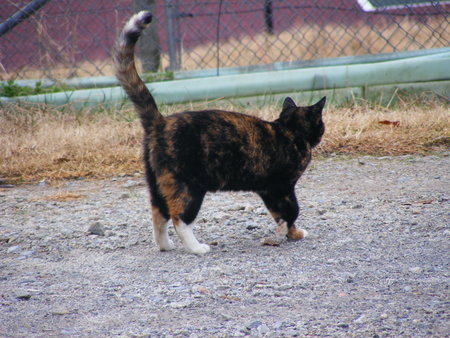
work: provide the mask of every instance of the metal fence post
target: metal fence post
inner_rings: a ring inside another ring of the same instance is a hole
[[[169,52],[169,63],[170,63],[169,67],[170,71],[177,71],[180,67],[178,60],[177,54],[176,41],[176,34],[174,28],[174,24],[173,20],[177,18],[176,17],[177,8],[174,9],[173,0],[165,0],[165,10],[167,18],[167,33]]]
[[[159,70],[161,62],[161,49],[157,24],[153,23],[150,27],[143,32],[142,38],[138,41],[139,49],[138,55],[141,60],[143,72],[156,72]],[[135,0],[133,1],[136,12],[143,10],[147,10],[155,14],[156,8],[155,0]]]

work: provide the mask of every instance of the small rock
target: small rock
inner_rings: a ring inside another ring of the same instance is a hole
[[[7,249],[7,253],[17,253],[20,249],[20,247],[18,246],[12,246]]]
[[[0,237],[0,243],[8,243],[10,240],[10,238],[6,237]]]
[[[233,316],[223,313],[218,314],[220,315],[221,319],[225,321],[229,321],[233,319]]]
[[[406,292],[411,292],[412,291],[412,287],[410,286],[406,286],[402,289]]]
[[[352,209],[362,209],[363,207],[363,205],[361,204],[357,204],[353,206]]]
[[[300,336],[300,332],[298,330],[294,329],[289,329],[284,332],[285,336],[290,337],[296,337]]]
[[[365,315],[364,314],[358,317],[358,318],[354,320],[354,323],[359,324],[366,322],[367,319]]]
[[[414,208],[411,210],[412,214],[417,215],[421,214],[422,212],[423,211],[419,208]]]
[[[423,272],[423,269],[420,267],[413,267],[408,270],[412,273],[419,274]]]
[[[268,326],[265,324],[260,324],[262,325],[258,326],[256,330],[257,330],[258,334],[262,336],[267,334],[270,331]]]
[[[34,254],[36,252],[33,250],[29,250],[21,252],[21,256],[25,258],[28,258]]]
[[[126,199],[130,198],[130,194],[126,193],[122,193],[124,194],[121,194],[120,199]]]
[[[69,237],[73,235],[75,231],[72,229],[68,228],[64,228],[61,230],[61,234],[66,237]]]
[[[280,246],[281,242],[281,239],[276,238],[272,238],[268,237],[266,238],[264,238],[261,243],[264,246]]]
[[[66,308],[62,308],[60,309],[56,309],[51,312],[51,314],[57,316],[61,316],[69,314],[73,313],[72,312],[72,311]]]
[[[349,325],[345,323],[340,324],[336,325],[340,328],[347,329],[349,328]]]
[[[256,329],[263,324],[262,323],[261,321],[255,321],[251,323],[247,326],[248,331],[249,330],[254,329]]]
[[[261,207],[260,207],[258,208],[255,210],[254,209],[255,213],[256,213],[260,215],[264,215],[268,212],[265,211],[267,210]]]
[[[90,234],[101,236],[105,236],[105,231],[103,227],[100,222],[95,222],[89,227],[88,232]]]
[[[127,188],[131,188],[136,187],[142,185],[142,183],[134,180],[127,180],[123,185],[123,187]]]
[[[67,328],[65,329],[61,329],[60,333],[63,335],[76,335],[78,332],[74,329]]]
[[[244,211],[249,212],[253,211],[255,209],[254,206],[250,205],[246,205],[244,209]]]
[[[170,304],[171,307],[175,309],[180,309],[188,307],[191,305],[191,302],[186,301],[184,302],[175,302]]]
[[[280,321],[275,322],[272,326],[273,328],[273,329],[277,330],[281,329],[284,324],[284,322]]]
[[[20,292],[16,294],[16,297],[17,299],[26,301],[30,299],[31,299],[32,295],[28,292]]]

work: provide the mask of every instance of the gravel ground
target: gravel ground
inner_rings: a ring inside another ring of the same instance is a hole
[[[147,190],[142,177],[120,177],[98,181],[76,180],[54,187],[45,183],[0,189],[0,336],[178,336],[182,337],[265,336],[446,336],[450,335],[449,318],[449,228],[450,157],[445,153],[432,156],[338,158],[315,161],[298,184],[297,191],[302,210],[297,224],[309,231],[310,236],[300,242],[286,241],[277,246],[262,246],[261,239],[274,234],[275,225],[256,195],[249,193],[220,193],[208,195],[197,220],[196,231],[198,237],[212,246],[212,252],[203,256],[188,254],[176,238],[177,250],[159,253],[152,242]]]

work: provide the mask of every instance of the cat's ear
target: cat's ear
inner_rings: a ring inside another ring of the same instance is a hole
[[[326,96],[325,96],[315,104],[313,106],[318,110],[322,111],[323,107],[324,108],[326,101]]]
[[[292,99],[293,98],[288,97],[284,100],[283,107],[282,109],[285,110],[289,108],[297,108],[296,104],[295,103]]]
[[[319,121],[322,117],[322,112],[326,102],[326,96],[323,97],[323,98],[313,105],[309,107],[308,108],[310,119],[316,120]]]
[[[323,98],[313,105],[308,107],[307,110],[307,115],[309,119],[313,124],[313,125],[317,125],[321,123],[322,121],[322,112],[325,105],[326,99],[326,97],[323,97]]]

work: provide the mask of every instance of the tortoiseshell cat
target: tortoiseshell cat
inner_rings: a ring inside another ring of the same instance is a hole
[[[167,225],[170,218],[185,248],[196,255],[210,252],[210,247],[198,241],[193,232],[192,224],[198,213],[206,192],[219,190],[238,191],[254,191],[260,196],[278,225],[278,231],[297,241],[307,235],[305,230],[296,229],[294,224],[299,212],[294,186],[311,160],[311,149],[319,143],[325,130],[322,115],[326,97],[309,107],[297,107],[291,98],[286,98],[279,118],[270,123],[255,117],[233,112],[214,110],[184,112],[164,117],[159,112],[153,97],[137,73],[134,60],[135,45],[142,32],[152,19],[151,12],[142,11],[130,19],[119,36],[115,45],[114,56],[117,77],[139,114],[144,131],[144,156],[147,181],[150,189],[154,239],[160,250],[170,250],[175,247],[168,236]]]

